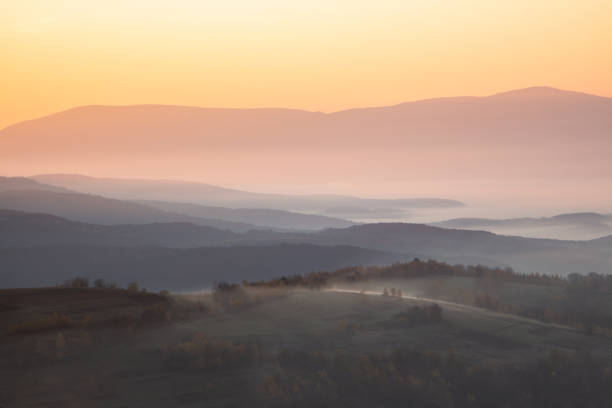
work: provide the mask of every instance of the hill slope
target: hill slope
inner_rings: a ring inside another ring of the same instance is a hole
[[[117,281],[123,286],[135,280],[148,289],[193,290],[212,286],[213,281],[225,281],[257,280],[321,270],[329,270],[351,265],[386,264],[398,259],[397,255],[347,246],[319,246],[303,244],[297,245],[259,246],[212,248],[176,249],[157,247],[103,247],[75,245],[65,246],[0,249],[0,257],[3,267],[0,271],[0,287],[28,287],[53,286],[71,277],[84,275],[93,279],[98,278]]]
[[[46,214],[29,213],[7,210],[0,210],[0,248],[58,245],[136,246],[195,247],[200,246],[219,245],[237,240],[240,235],[208,226],[203,226],[186,223],[160,223],[136,225],[100,225],[71,221],[67,219]]]
[[[166,211],[183,214],[191,216],[224,220],[229,221],[246,223],[259,226],[263,226],[281,229],[316,230],[327,228],[341,228],[350,226],[354,224],[353,222],[333,217],[298,213],[280,210],[257,208],[240,208],[236,209],[220,207],[209,207],[195,204],[161,201],[141,200],[139,202],[145,205]]]
[[[42,183],[30,178],[20,177],[6,177],[0,176],[0,192],[7,191],[35,190],[43,191],[66,192],[70,191],[62,187],[50,185]]]
[[[455,263],[511,267],[520,272],[564,275],[576,272],[581,273],[596,272],[606,274],[612,270],[612,247],[606,238],[589,241],[567,241],[504,236],[481,231],[453,230],[417,224],[367,224],[337,229],[330,229],[308,233],[286,233],[273,231],[253,230],[239,235],[183,223],[140,225],[122,225],[104,226],[83,224],[38,214],[4,212],[0,222],[0,242],[6,247],[60,244],[72,244],[118,246],[156,245],[174,247],[223,246],[276,246],[283,244],[305,244],[321,246],[350,246],[397,254],[388,258],[390,262],[417,256],[425,259],[430,258]]]
[[[75,174],[46,174],[31,177],[41,182],[85,193],[96,194],[120,199],[185,202],[241,208],[249,207],[258,208],[309,210],[323,210],[330,207],[343,206],[388,206],[394,208],[440,208],[461,206],[464,204],[455,200],[432,198],[398,199],[369,199],[349,196],[320,194],[316,195],[291,195],[255,193],[225,188],[203,183],[173,180],[124,179],[91,177]]]
[[[280,210],[262,209],[233,209],[218,207],[207,207],[194,204],[160,201],[143,200],[134,203],[88,194],[81,194],[66,188],[42,183],[29,178],[15,177],[0,177],[0,208],[55,214],[76,220],[94,223],[110,224],[154,222],[189,222],[237,231],[243,231],[257,227],[264,228],[311,230],[334,227],[347,227],[354,223],[339,218],[289,212]],[[181,182],[138,181],[144,189],[143,194],[165,192],[168,185],[170,189],[181,190]],[[59,183],[66,179],[72,181],[63,184],[74,185],[76,190],[94,190],[98,195],[108,193],[112,196],[114,192],[103,188],[85,188],[78,180],[94,180],[104,184],[109,180],[74,176],[65,176],[58,179]],[[233,193],[243,197],[252,193],[229,190],[193,182],[203,194]],[[127,191],[138,191],[131,180],[124,180],[123,184],[118,180],[114,184],[119,190],[123,187]],[[67,193],[66,195],[49,193]],[[170,190],[167,195],[173,195]]]
[[[329,229],[310,234],[294,234],[270,233],[263,231],[249,231],[245,236],[256,242],[304,242],[322,245],[348,245],[405,254],[446,261],[451,263],[472,264],[479,263],[492,266],[511,267],[520,272],[533,273],[558,274],[563,275],[576,272],[581,273],[596,272],[606,274],[612,270],[612,246],[601,245],[604,240],[582,241],[566,241],[497,235],[490,232],[446,229],[419,224],[391,223],[357,225],[343,229]]]
[[[41,190],[8,190],[0,192],[0,209],[4,209],[29,212],[50,214],[78,221],[99,224],[135,224],[158,223],[179,222],[210,226],[226,230],[239,231],[245,231],[256,228],[248,224],[219,220],[195,217],[167,212],[140,204],[92,195],[69,192],[61,192]]]

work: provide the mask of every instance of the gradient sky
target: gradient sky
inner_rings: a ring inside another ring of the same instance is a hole
[[[612,97],[612,2],[608,0],[518,0],[506,1],[414,0],[338,1],[234,0],[112,0],[98,1],[76,0],[0,0],[0,128],[12,123],[81,105],[154,103],[225,107],[252,107],[275,106],[331,111],[360,106],[384,105],[431,97],[459,95],[482,95],[535,85],[546,85]]]

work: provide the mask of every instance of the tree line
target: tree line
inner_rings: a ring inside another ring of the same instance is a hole
[[[284,276],[267,281],[243,282],[243,286],[259,288],[304,288],[316,290],[336,285],[425,278],[432,278],[432,284],[426,288],[426,295],[434,298],[467,304],[496,311],[515,314],[547,322],[569,325],[582,329],[588,334],[597,333],[612,337],[612,276],[594,273],[584,274],[571,274],[565,277],[535,273],[519,273],[510,268],[497,268],[480,265],[470,266],[456,265],[430,260],[425,261],[415,258],[412,262],[398,263],[387,266],[355,266],[343,268],[333,271],[322,271],[301,275]],[[519,284],[536,285],[558,289],[558,295],[544,302],[537,299],[529,304],[521,304],[507,299],[503,292],[504,284]],[[472,278],[475,282],[474,289],[454,288],[444,284],[444,279],[454,277]],[[398,296],[397,290],[392,294],[386,287],[383,296]]]

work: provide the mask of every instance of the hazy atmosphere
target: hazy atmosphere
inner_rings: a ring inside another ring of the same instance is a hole
[[[9,407],[450,407],[609,407],[612,384],[612,73],[612,2],[595,0],[276,1],[116,0],[0,0],[0,365],[0,408]]]

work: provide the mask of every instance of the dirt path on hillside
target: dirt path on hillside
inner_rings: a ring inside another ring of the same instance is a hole
[[[513,321],[515,323],[524,323],[574,332],[580,332],[580,330],[570,326],[553,323],[549,323],[516,315],[493,311],[468,305],[443,300],[424,297],[407,295],[402,295],[401,299],[416,301],[421,301],[431,303],[436,303],[440,305],[459,312],[469,312],[493,318],[499,318]],[[344,293],[363,294],[371,296],[382,296],[382,291],[363,291],[348,289],[333,288],[324,290],[339,293]]]

